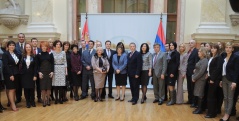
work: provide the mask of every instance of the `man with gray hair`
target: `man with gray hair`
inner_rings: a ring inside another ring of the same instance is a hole
[[[155,42],[154,47],[153,45],[155,53],[153,55],[153,63],[152,67],[153,71],[153,85],[155,100],[154,99],[153,103],[158,103],[158,105],[162,105],[165,98],[165,76],[167,68],[167,54],[164,52],[160,51],[160,44],[156,43]]]
[[[127,102],[129,102],[133,103],[131,104],[133,105],[137,104],[137,102],[139,98],[139,78],[142,67],[142,54],[141,56],[140,52],[136,51],[136,44],[134,43],[130,43],[129,48],[130,46],[130,51],[132,51],[128,54],[127,58],[128,58],[127,66],[127,70],[129,78],[130,86],[132,97],[132,99]]]
[[[196,63],[199,61],[198,53],[198,49],[194,48],[196,47],[196,41],[194,40],[190,40],[189,44],[190,48],[187,54],[188,58],[187,70],[186,72],[187,84],[188,96],[188,100],[187,104],[191,104],[191,107],[195,107],[196,105],[196,98],[193,94],[194,90],[194,84],[196,83],[192,82],[193,69],[194,71]]]

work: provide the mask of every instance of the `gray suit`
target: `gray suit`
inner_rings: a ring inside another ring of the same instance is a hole
[[[88,81],[90,80],[92,91],[91,95],[92,99],[95,97],[95,85],[93,75],[93,70],[91,62],[91,58],[93,57],[96,52],[96,51],[97,50],[93,49],[90,55],[89,50],[85,50],[82,54],[81,60],[82,60],[83,67],[82,71],[83,69],[82,85],[82,92],[81,96],[84,97],[85,97],[89,94],[86,93],[88,93],[87,84],[89,83]],[[88,69],[87,71],[86,66],[90,66],[91,68],[89,71]]]
[[[167,64],[167,54],[164,52],[159,52],[159,54],[158,54],[156,59],[155,60],[156,53],[153,54],[152,65],[153,65],[152,69],[153,67],[153,77],[154,93],[155,99],[160,101],[164,101],[165,95],[165,80],[163,80],[161,79],[161,75],[165,75],[166,74]]]

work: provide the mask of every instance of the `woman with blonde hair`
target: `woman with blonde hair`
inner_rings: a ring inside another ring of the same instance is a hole
[[[183,95],[183,82],[186,76],[187,63],[188,57],[186,51],[186,47],[184,43],[183,43],[179,45],[180,60],[180,64],[178,69],[179,73],[178,71],[179,76],[178,74],[177,87],[176,102],[176,104],[182,104],[184,102],[183,98],[184,100]]]
[[[95,86],[95,90],[96,96],[94,101],[97,102],[98,100],[100,101],[104,101],[101,98],[102,89],[103,89],[105,81],[106,74],[108,73],[109,69],[109,63],[107,58],[105,54],[104,56],[103,48],[101,47],[97,47],[96,52],[94,56],[93,58],[92,56],[91,62],[93,69],[94,78]]]
[[[233,104],[234,93],[237,85],[239,69],[239,65],[238,60],[239,62],[239,58],[237,55],[233,54],[234,48],[232,43],[231,42],[227,42],[225,48],[226,56],[222,59],[224,59],[224,61],[222,69],[222,81],[220,81],[220,86],[222,87],[224,96],[224,105],[225,113],[222,119],[219,120],[222,121],[226,121],[230,119],[230,115],[232,110]]]
[[[196,83],[195,84],[194,91],[194,96],[198,96],[197,97],[198,108],[194,111],[193,110],[193,114],[201,114],[202,112],[202,104],[204,96],[204,92],[206,83],[206,78],[205,80],[206,75],[206,71],[208,64],[208,59],[206,58],[207,54],[207,49],[205,47],[201,47],[198,52],[198,56],[200,59],[196,64],[195,66],[194,73],[192,76],[192,82]]]

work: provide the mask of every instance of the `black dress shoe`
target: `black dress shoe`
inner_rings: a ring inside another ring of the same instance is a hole
[[[145,103],[144,102],[144,99],[141,99],[141,104]]]
[[[26,107],[28,108],[32,107],[31,106],[30,102],[27,102]]]
[[[133,99],[129,100],[127,101],[129,102],[133,102]]]
[[[119,97],[114,100],[116,101],[120,100],[120,97]]]
[[[158,104],[158,105],[162,105],[163,103],[163,101],[159,101]]]
[[[31,101],[31,106],[34,107],[36,107],[36,105],[34,101],[32,103]]]
[[[108,95],[108,97],[113,99],[114,97],[112,95]]]
[[[6,108],[1,105],[0,104],[0,109],[4,110],[8,109]]]
[[[133,100],[132,105],[136,105],[138,103],[134,101]]]
[[[55,104],[58,104],[58,100],[55,100]]]
[[[156,99],[152,102],[155,103],[159,102],[160,101]]]
[[[206,118],[215,118],[216,116],[208,114],[209,115],[203,116]]]

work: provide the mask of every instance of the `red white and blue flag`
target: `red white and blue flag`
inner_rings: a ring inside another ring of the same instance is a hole
[[[155,40],[155,44],[156,43],[160,44],[160,50],[164,52],[167,51],[165,49],[166,39],[164,33],[164,31],[162,23],[162,19],[161,17],[160,22],[156,36]]]
[[[87,49],[88,47],[88,43],[90,39],[89,33],[88,24],[87,17],[86,19],[82,33],[81,38],[81,40],[85,40],[86,44]]]

